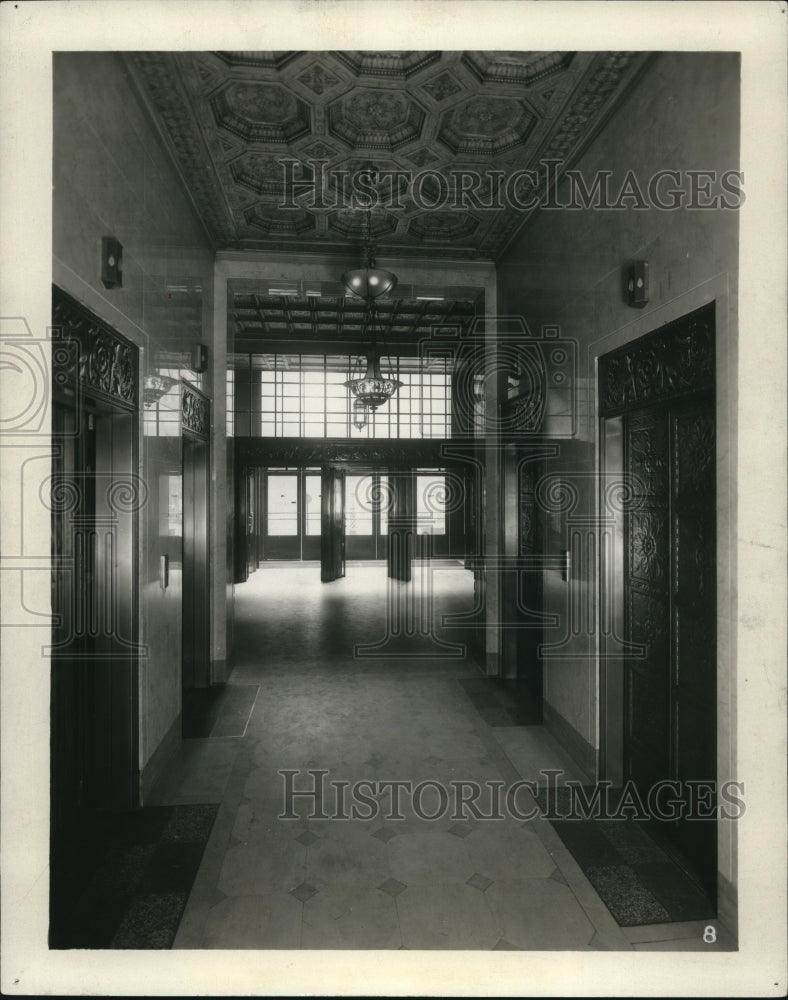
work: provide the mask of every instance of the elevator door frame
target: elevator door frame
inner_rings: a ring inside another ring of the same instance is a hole
[[[59,407],[74,414],[73,428],[53,425],[53,590],[52,695],[52,837],[59,837],[59,744],[62,721],[58,716],[61,693],[57,670],[75,668],[76,695],[85,709],[83,736],[91,748],[90,789],[84,787],[68,824],[97,811],[126,811],[139,807],[139,691],[140,619],[139,513],[147,498],[139,473],[139,350],[100,318],[53,285],[53,339],[63,343],[53,355],[53,420]],[[93,539],[92,572],[86,601],[96,612],[81,636],[79,601],[72,592],[85,589],[81,579],[68,585],[72,595],[63,607],[57,578],[77,572],[69,557],[74,547],[57,540],[54,521],[58,509],[74,511],[62,524],[75,544],[79,535]],[[79,435],[92,433],[91,456],[79,458]],[[70,437],[76,449],[73,470],[61,467]],[[94,372],[105,373],[107,355],[115,377],[95,379]],[[63,631],[57,616],[67,615],[76,628]],[[69,480],[80,505],[69,509]],[[57,490],[58,475],[67,488]],[[71,644],[62,641],[71,634]]]
[[[668,659],[667,721],[665,725],[666,780],[676,780],[675,772],[680,766],[676,750],[688,727],[680,728],[682,696],[678,686],[675,606],[678,565],[674,560],[681,515],[673,506],[684,502],[674,492],[678,453],[674,451],[677,422],[688,414],[706,412],[716,424],[715,381],[715,306],[713,302],[600,358],[599,390],[600,406],[599,501],[605,520],[600,542],[600,777],[619,787],[627,780],[625,742],[629,714],[626,703],[629,687],[626,679],[628,659],[635,655],[628,645],[631,613],[626,611],[627,592],[626,579],[629,564],[627,519],[640,503],[638,492],[628,480],[628,421],[653,414],[664,416],[668,464],[667,537],[668,579]],[[637,371],[637,352],[654,344],[653,350],[646,355],[652,370],[661,371],[667,390],[639,402],[627,396],[612,407],[605,402],[603,377],[618,357],[625,356],[626,371]],[[716,738],[718,722],[715,688],[708,693],[706,710],[714,714],[704,723],[711,726],[715,745],[710,747],[707,738],[704,753],[711,773],[696,778],[717,782]],[[689,865],[710,895],[716,896],[716,838],[711,838],[714,865]],[[678,827],[671,839],[659,836],[667,850],[677,850],[680,863],[685,858],[683,845],[689,842]],[[686,351],[693,334],[698,345],[689,355],[691,363],[670,358],[671,343]],[[713,586],[711,597],[706,595],[706,608],[716,620],[716,599]],[[711,456],[714,496],[718,489],[714,447]],[[660,823],[655,833],[664,834],[672,824]],[[654,506],[646,490],[645,514]],[[710,516],[714,525],[715,503],[712,497]],[[675,383],[681,384],[681,391],[671,390]],[[716,564],[711,578],[716,583]],[[671,374],[678,368],[682,375]]]

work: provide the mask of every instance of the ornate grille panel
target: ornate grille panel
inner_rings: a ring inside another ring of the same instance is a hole
[[[700,391],[713,391],[715,370],[714,339],[715,305],[711,303],[599,359],[600,416],[609,417],[646,406],[652,403],[665,402]]]
[[[53,285],[53,376],[55,385],[79,384],[93,395],[105,398],[128,408],[138,408],[139,354],[137,347],[58,287]]]

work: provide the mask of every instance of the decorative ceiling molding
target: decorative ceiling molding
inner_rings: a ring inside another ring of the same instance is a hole
[[[127,56],[131,70],[141,83],[140,88],[147,98],[150,112],[159,125],[162,134],[199,214],[217,246],[233,245],[238,236],[227,211],[224,193],[213,168],[213,156],[207,147],[196,120],[190,98],[183,89],[173,54],[157,52],[135,52]]]
[[[125,57],[216,249],[340,255],[359,252],[364,208],[347,200],[357,196],[358,172],[371,164],[382,172],[383,180],[373,184],[381,229],[375,231],[380,255],[496,261],[537,209],[544,192],[539,181],[530,193],[525,183],[518,189],[521,199],[534,196],[533,211],[493,199],[492,172],[506,179],[518,172],[535,171],[547,160],[561,160],[560,170],[575,163],[650,60],[650,54],[633,52],[133,52]],[[479,180],[457,182],[458,170]]]

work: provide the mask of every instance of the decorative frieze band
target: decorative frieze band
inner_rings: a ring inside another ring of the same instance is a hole
[[[664,401],[698,391],[713,390],[715,378],[715,305],[711,303],[623,347],[599,358],[600,416],[610,417],[653,403]]]
[[[340,441],[320,439],[268,438],[235,438],[235,454],[238,465],[259,466],[271,465],[295,467],[316,466],[328,463],[341,465],[354,464],[385,468],[404,468],[442,466],[453,463],[443,456],[443,441],[436,439],[431,440],[383,441]]]
[[[194,387],[186,383],[181,383],[181,402],[182,424],[183,429],[187,430],[199,436],[207,439],[210,431],[210,400]]]
[[[97,316],[58,287],[53,285],[53,377],[56,385],[66,385],[77,382],[90,392],[132,408],[138,408],[139,356],[138,348]]]

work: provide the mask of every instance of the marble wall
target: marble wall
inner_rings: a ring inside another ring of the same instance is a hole
[[[558,324],[561,336],[577,346],[576,435],[560,442],[560,454],[548,463],[547,471],[570,485],[577,497],[572,517],[593,516],[597,509],[598,423],[596,413],[596,361],[597,357],[711,301],[716,301],[717,335],[718,712],[719,781],[731,778],[735,751],[734,663],[730,624],[735,620],[734,474],[735,470],[738,214],[736,210],[633,208],[623,209],[562,209],[543,211],[498,266],[499,310],[523,314],[533,333],[546,324]],[[577,165],[589,187],[598,171],[612,171],[611,189],[616,192],[631,169],[644,191],[656,170],[680,171],[680,187],[688,194],[693,181],[689,171],[737,171],[739,151],[739,61],[736,53],[659,53],[631,95]],[[592,761],[599,748],[599,674],[598,635],[584,628],[546,656],[544,670],[546,713]],[[627,261],[644,260],[649,264],[650,296],[647,307],[637,310],[626,305],[622,278]],[[575,595],[592,617],[598,601],[596,570],[587,560],[573,569]],[[545,572],[546,610],[559,614],[562,624],[568,620],[569,587],[556,570]],[[720,871],[735,883],[733,823],[721,824]],[[566,546],[566,512],[549,516],[548,544],[555,553]],[[566,182],[559,187],[557,203],[570,203]],[[563,641],[560,627],[547,641]],[[719,183],[711,184],[712,196],[720,192]]]
[[[189,370],[191,346],[200,341],[211,345],[213,258],[207,236],[139,99],[120,54],[70,52],[53,55],[53,281],[100,316],[141,348],[141,382],[153,373],[189,381],[211,396],[213,385],[212,371],[200,376]],[[141,407],[138,466],[150,493],[140,519],[140,636],[148,651],[140,663],[140,769],[149,784],[151,759],[168,733],[178,738],[181,703],[181,548],[182,538],[180,389],[176,383],[159,403]],[[114,235],[123,245],[123,288],[106,290],[100,280],[101,237]],[[169,586],[163,591],[159,579],[160,555],[170,556]]]

